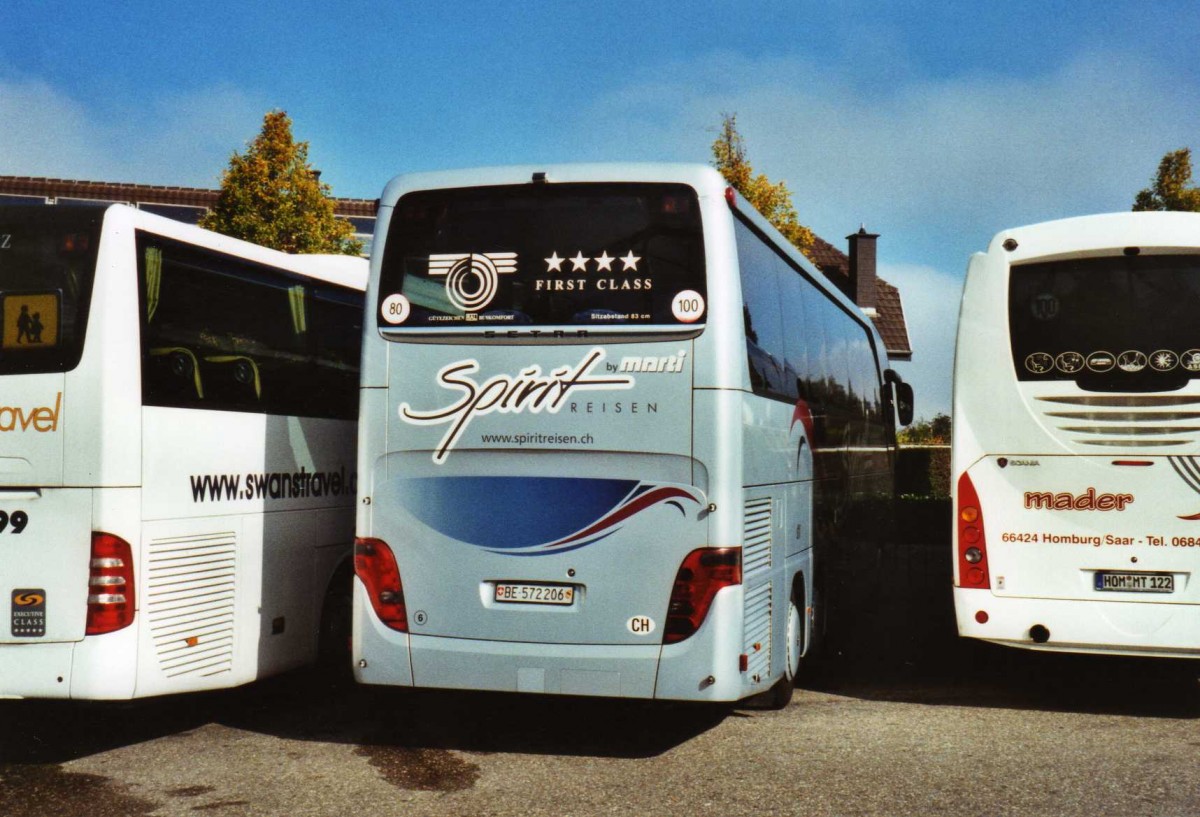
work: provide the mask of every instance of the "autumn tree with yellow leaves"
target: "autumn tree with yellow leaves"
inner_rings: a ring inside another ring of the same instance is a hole
[[[743,139],[736,127],[736,114],[723,114],[720,134],[712,145],[713,164],[727,181],[798,249],[807,254],[813,244],[814,236],[811,230],[799,222],[797,213],[791,201],[791,194],[784,182],[772,183],[765,174],[756,174],[747,158]]]
[[[227,235],[290,253],[329,253],[355,255],[362,254],[362,243],[353,237],[353,227],[347,220],[336,217],[330,186],[319,181],[319,173],[308,162],[308,143],[293,139],[291,120],[285,111],[269,111],[264,117],[261,131],[242,154],[234,153],[223,175],[217,202],[200,221],[200,226]]]
[[[1162,159],[1156,175],[1149,188],[1144,189],[1137,194],[1133,208],[1134,211],[1179,211],[1200,212],[1200,190],[1192,184],[1191,154],[1189,147],[1166,153]]]

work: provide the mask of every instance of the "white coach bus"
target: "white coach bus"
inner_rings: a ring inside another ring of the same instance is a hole
[[[487,169],[399,176],[384,191],[372,261],[364,344],[353,650],[358,680],[372,684],[727,702],[772,690],[775,704],[785,704],[812,635],[814,608],[821,604],[821,560],[843,543],[845,521],[862,517],[859,503],[890,496],[893,438],[880,339],[867,319],[708,167],[670,164]]]
[[[0,697],[122,699],[237,685],[314,659],[325,597],[337,598],[337,565],[348,588],[356,485],[354,457],[365,260],[352,258],[286,255],[123,206],[62,206],[0,207],[0,381],[4,385],[0,415],[0,594]]]
[[[1067,219],[1000,232],[969,264],[961,311],[956,354],[952,470],[955,480],[955,604],[960,635],[1016,646],[1048,650],[1200,658],[1200,321],[1200,215],[1179,213],[1126,213]]]

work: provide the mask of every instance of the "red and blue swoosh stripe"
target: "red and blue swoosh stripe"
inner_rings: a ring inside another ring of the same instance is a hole
[[[553,477],[438,477],[399,479],[400,502],[422,524],[450,538],[496,553],[526,556],[550,555],[580,549],[610,537],[637,515],[655,506],[668,505],[686,517],[691,506],[702,506],[700,493],[679,485],[647,484],[631,480]]]

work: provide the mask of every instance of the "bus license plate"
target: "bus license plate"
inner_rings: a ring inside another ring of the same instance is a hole
[[[1097,591],[1138,592],[1151,593],[1174,593],[1174,578],[1173,574],[1122,572],[1096,572],[1094,580],[1094,586]]]
[[[572,605],[574,598],[574,586],[504,582],[495,584],[495,602],[559,605]]]

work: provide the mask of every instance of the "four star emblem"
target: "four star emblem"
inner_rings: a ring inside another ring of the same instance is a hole
[[[572,272],[586,272],[588,263],[594,261],[596,265],[596,271],[614,271],[613,265],[617,260],[623,263],[622,271],[638,271],[638,263],[643,259],[633,254],[632,250],[628,251],[627,255],[619,258],[608,255],[607,250],[602,250],[601,255],[589,258],[579,250],[574,257],[568,258],[560,257],[555,249],[550,257],[544,259],[547,265],[547,271],[563,272],[563,263],[569,261],[572,265]]]

